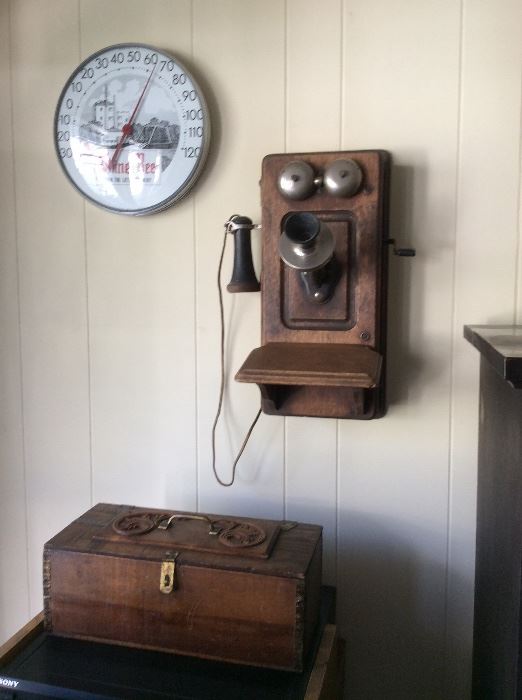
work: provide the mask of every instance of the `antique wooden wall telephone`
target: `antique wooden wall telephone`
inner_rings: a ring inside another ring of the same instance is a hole
[[[263,162],[261,183],[262,223],[255,226],[248,217],[233,215],[225,225],[225,238],[232,232],[235,242],[233,273],[227,289],[231,293],[261,291],[262,313],[262,344],[250,353],[235,376],[239,382],[255,382],[261,390],[261,411],[274,415],[364,419],[378,418],[385,414],[385,370],[387,283],[387,248],[396,242],[388,237],[388,202],[390,157],[386,151],[366,151],[268,155]],[[262,265],[261,286],[257,281],[252,263],[250,231],[254,228],[262,228]],[[393,253],[403,256],[415,256],[414,249],[396,249]]]

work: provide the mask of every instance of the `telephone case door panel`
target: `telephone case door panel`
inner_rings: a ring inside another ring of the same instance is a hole
[[[263,246],[262,255],[263,263],[262,286],[263,294],[262,317],[262,342],[309,342],[362,344],[378,349],[382,339],[384,322],[381,305],[385,290],[386,233],[384,205],[388,183],[389,156],[383,151],[363,151],[313,154],[293,154],[271,155],[264,158],[261,183]],[[309,211],[326,223],[335,237],[335,253],[340,276],[332,298],[326,304],[316,305],[304,295],[298,272],[285,265],[279,256],[278,244],[285,218],[290,212]],[[290,201],[281,194],[277,185],[278,175],[287,163],[302,158],[320,173],[330,163],[338,159],[349,158],[355,160],[364,172],[360,190],[352,197],[335,197],[320,187],[309,197],[300,201]]]

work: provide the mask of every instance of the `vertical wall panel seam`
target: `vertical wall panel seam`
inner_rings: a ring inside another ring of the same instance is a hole
[[[453,460],[453,453],[455,432],[453,423],[454,415],[455,357],[456,339],[459,335],[459,330],[456,326],[457,312],[457,296],[456,291],[458,248],[458,225],[461,161],[461,142],[463,93],[462,89],[463,75],[463,57],[465,5],[465,0],[460,0],[457,92],[456,125],[455,187],[453,212],[454,222],[454,242],[452,280],[452,305],[450,325],[451,339],[450,343],[449,372],[450,380],[448,402],[448,452],[446,529],[444,587],[444,636],[443,649],[444,653],[443,674],[443,684],[444,696],[450,700],[451,696],[450,680],[448,674],[449,646],[450,638],[449,601],[451,570],[451,549],[453,522],[452,508],[453,504],[453,491],[452,487],[454,467]]]
[[[13,58],[11,53],[13,44],[12,37],[13,32],[12,11],[12,0],[8,1],[8,30],[9,82],[11,125],[11,150],[13,181],[12,180],[14,211],[15,259],[16,271],[16,284],[18,327],[19,382],[20,392],[21,445],[22,449],[22,475],[24,499],[25,552],[27,600],[26,616],[29,617],[31,604],[31,584],[29,572],[29,516],[27,478],[27,465],[25,419],[24,384],[24,375],[22,341],[22,320],[19,246],[18,208],[14,128],[15,120],[15,115],[13,91]]]
[[[339,568],[339,560],[340,554],[339,550],[340,508],[339,498],[340,488],[340,422],[337,418],[335,433],[335,482],[334,505],[335,510],[334,549],[334,566],[333,577],[336,588],[338,583],[337,579]],[[344,88],[344,7],[343,0],[339,0],[339,24],[340,28],[339,41],[339,125],[338,144],[339,150],[342,150],[342,141],[344,114],[343,110]]]
[[[92,378],[91,342],[90,321],[91,317],[90,310],[89,275],[88,240],[87,227],[86,204],[82,197],[82,216],[84,247],[85,302],[86,333],[87,379],[88,422],[88,426],[89,476],[90,493],[89,498],[91,507],[93,505],[94,497],[94,476],[93,453],[93,421]],[[82,61],[82,26],[81,22],[82,12],[82,0],[77,0],[78,26],[78,62]]]
[[[198,264],[196,239],[197,221],[197,209],[196,205],[197,197],[196,193],[192,199],[192,227],[193,275],[193,296],[194,300],[193,323],[194,353],[194,405],[195,439],[194,453],[195,465],[195,505],[196,511],[199,511],[199,492],[200,464],[199,441],[200,437],[199,422],[199,404],[198,400],[199,380],[198,372],[199,364],[198,327]],[[195,34],[195,19],[194,0],[190,0],[191,53],[192,60],[194,60]]]
[[[336,422],[336,448],[335,453],[336,467],[335,490],[335,544],[334,555],[335,559],[334,572],[334,577],[335,585],[338,586],[338,573],[340,569],[339,563],[341,554],[339,543],[340,521],[340,507],[339,496],[341,491],[340,486],[341,470],[340,423],[338,419]],[[343,108],[345,91],[344,93],[345,65],[344,61],[345,51],[345,28],[344,24],[345,16],[343,0],[339,0],[340,42],[339,50],[340,52],[339,58],[340,72],[339,78],[340,82],[339,91],[339,134],[338,138],[339,148],[343,149],[343,130],[345,113]]]
[[[89,275],[88,241],[86,215],[86,207],[85,202],[82,205],[82,214],[84,234],[84,263],[85,285],[85,306],[86,328],[87,364],[86,370],[87,374],[88,427],[88,448],[89,470],[90,498],[90,504],[93,505],[94,495],[94,475],[93,452],[93,405],[92,396],[93,392],[92,383],[91,337],[90,321],[91,317],[90,310]]]
[[[284,8],[283,19],[284,23],[283,34],[283,89],[284,93],[283,98],[283,117],[284,131],[283,135],[284,145],[284,151],[286,154],[288,147],[288,72],[288,0],[284,0]],[[288,461],[288,428],[287,417],[283,417],[283,470],[282,489],[283,511],[283,518],[286,519],[287,511],[287,489],[288,471],[287,467]]]
[[[341,583],[339,579],[341,551],[339,534],[341,531],[341,525],[340,521],[341,517],[340,499],[341,489],[341,470],[340,466],[341,462],[341,431],[338,423],[336,438],[336,462],[337,466],[336,475],[336,487],[335,498],[336,516],[335,520],[336,524],[335,529],[335,563],[334,584],[338,592],[337,598],[339,601],[339,587]]]
[[[283,519],[287,519],[287,463],[288,459],[287,456],[288,446],[287,423],[287,418],[283,416],[283,481],[282,488],[283,510]]]
[[[519,118],[519,141],[518,158],[519,170],[518,174],[517,209],[518,214],[517,221],[516,253],[515,258],[516,263],[515,278],[515,299],[513,324],[520,322],[520,306],[519,297],[521,284],[520,279],[522,271],[521,272],[522,261],[520,258],[522,243],[520,239],[521,235],[522,203],[522,72],[521,70],[520,83]]]
[[[283,114],[284,132],[283,136],[284,146],[284,152],[287,152],[288,144],[288,93],[288,0],[284,0],[284,8],[283,19],[284,23],[283,34],[283,89],[284,93],[283,98]]]
[[[344,23],[344,5],[343,0],[339,0],[340,37],[339,48],[340,53],[339,56],[340,74],[339,79],[340,79],[339,102],[339,135],[338,139],[339,145],[339,149],[342,150],[343,142],[342,144],[344,129],[344,119],[345,115],[343,110],[344,98],[345,94],[344,89],[345,68],[344,63],[344,34],[345,30]]]

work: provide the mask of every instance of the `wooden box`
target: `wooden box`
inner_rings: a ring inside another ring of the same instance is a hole
[[[312,639],[319,612],[322,556],[322,527],[315,525],[166,511],[107,504],[98,504],[46,543],[44,550],[44,609],[46,629],[55,635],[100,641],[252,665],[297,671],[301,670]]]

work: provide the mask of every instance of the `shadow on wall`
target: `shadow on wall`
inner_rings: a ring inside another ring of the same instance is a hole
[[[388,293],[387,376],[387,400],[390,405],[406,402],[409,390],[418,380],[424,369],[421,358],[413,356],[409,349],[411,337],[411,290],[416,266],[422,265],[423,248],[422,241],[416,234],[423,234],[414,230],[413,215],[414,198],[423,200],[422,193],[425,188],[425,177],[419,168],[393,165],[391,176],[390,203],[390,238],[395,239],[397,247],[416,247],[416,258],[394,256],[390,248],[389,255]],[[421,309],[423,293],[418,284],[415,291],[415,303]],[[401,378],[407,373],[408,383]]]
[[[343,516],[346,536],[338,555],[337,589],[339,634],[346,640],[346,665],[345,696],[353,700],[454,700],[450,689],[445,688],[445,569],[443,564],[420,556],[414,547],[414,541],[419,535],[417,527],[408,540],[407,524],[375,519],[360,513],[350,513]],[[460,650],[461,663],[468,663],[465,652]],[[422,533],[423,542],[429,539],[429,533]]]

